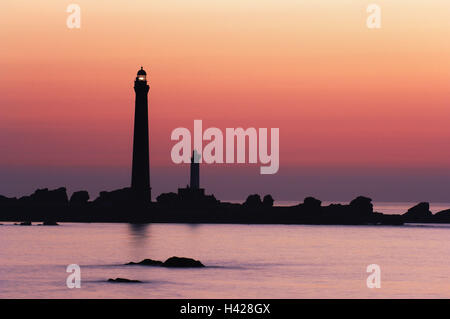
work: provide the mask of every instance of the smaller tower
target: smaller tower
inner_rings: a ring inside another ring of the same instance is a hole
[[[199,164],[200,156],[196,150],[193,150],[192,157],[191,156],[190,176],[190,188],[193,189],[198,190],[200,187],[199,178],[200,180],[199,171]]]
[[[202,188],[200,188],[200,173],[199,171],[200,163],[199,163],[201,156],[195,149],[192,154],[190,168],[190,184],[185,187],[187,188],[179,188],[178,193],[179,199],[184,203],[196,203],[198,204],[203,202],[209,197],[205,195],[205,190]]]

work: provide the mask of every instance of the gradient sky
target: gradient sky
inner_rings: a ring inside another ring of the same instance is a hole
[[[171,163],[171,131],[178,127],[193,128],[193,119],[203,119],[203,127],[280,127],[280,170],[275,176],[259,176],[259,165],[202,166],[202,185],[221,199],[241,199],[251,192],[272,193],[275,199],[300,200],[311,194],[325,200],[347,200],[361,193],[379,201],[450,201],[450,2],[446,0],[377,1],[291,0],[141,0],[76,0],[82,10],[81,30],[68,29],[66,7],[73,1],[51,0],[1,0],[0,8],[0,194],[19,196],[40,187],[68,186],[69,191],[88,189],[94,197],[99,190],[129,186],[130,176],[134,98],[133,83],[136,72],[142,64],[149,74],[151,183],[154,195],[186,185],[188,178],[188,167]],[[374,2],[382,7],[382,29],[374,30],[366,28],[366,6]]]

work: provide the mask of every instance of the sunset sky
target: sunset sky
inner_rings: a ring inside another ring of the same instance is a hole
[[[38,187],[68,186],[69,192],[86,188],[94,198],[99,191],[128,186],[130,182],[134,103],[133,81],[141,65],[147,70],[149,81],[150,143],[151,181],[154,196],[184,186],[188,181],[188,166],[172,164],[170,133],[177,127],[193,128],[193,119],[202,119],[204,127],[255,127],[280,128],[280,169],[275,176],[260,176],[259,165],[201,166],[201,184],[220,199],[241,199],[252,193],[272,193],[275,199],[300,200],[310,195],[326,200],[348,200],[360,194],[369,196],[378,201],[431,201],[450,202],[450,0],[341,0],[153,0],[72,0],[1,0],[0,7],[0,195],[19,196],[31,192]],[[368,29],[366,6],[376,2],[382,9],[382,29]],[[81,29],[68,29],[66,8],[72,2],[81,6]]]

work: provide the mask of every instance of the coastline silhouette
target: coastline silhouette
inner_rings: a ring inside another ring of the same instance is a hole
[[[189,187],[178,189],[178,193],[163,193],[158,196],[156,202],[143,203],[136,199],[136,195],[130,187],[107,192],[101,192],[99,197],[91,201],[86,191],[75,191],[69,199],[65,187],[52,190],[46,189],[38,189],[33,194],[17,198],[11,198],[0,195],[0,221],[24,221],[23,225],[28,225],[32,222],[43,222],[50,225],[60,222],[116,222],[139,223],[228,223],[251,224],[318,224],[367,225],[401,225],[405,223],[450,223],[450,209],[445,210],[432,214],[429,208],[429,203],[423,202],[416,205],[401,215],[384,214],[373,210],[372,200],[367,197],[359,196],[346,205],[340,204],[331,204],[323,207],[321,200],[311,197],[306,197],[303,202],[292,206],[274,206],[272,195],[266,195],[262,200],[259,194],[250,194],[242,204],[236,203],[222,202],[213,195],[206,195],[203,190]]]
[[[22,221],[22,225],[29,225],[33,222],[43,221],[45,225],[57,225],[57,222],[118,222],[141,223],[233,223],[256,224],[334,224],[357,225],[401,225],[406,222],[435,223],[450,223],[450,209],[439,212],[433,215],[430,211],[428,203],[423,202],[411,208],[402,215],[390,215],[373,211],[372,201],[369,197],[359,196],[346,205],[334,204],[323,206],[321,201],[312,197],[306,197],[303,202],[293,206],[274,206],[274,198],[270,195],[265,195],[262,200],[259,194],[250,194],[243,204],[222,202],[213,195],[205,195],[205,189],[200,187],[200,166],[198,161],[199,155],[195,149],[191,156],[190,184],[184,188],[179,188],[177,192],[163,193],[156,198],[156,202],[151,201],[149,154],[148,111],[148,96],[149,88],[146,71],[141,67],[137,74],[134,84],[135,98],[135,110],[131,183],[130,187],[109,191],[102,191],[96,199],[90,201],[89,192],[82,190],[74,192],[69,199],[65,187],[52,190],[46,188],[36,190],[33,194],[17,198],[10,198],[0,195],[0,221]]]

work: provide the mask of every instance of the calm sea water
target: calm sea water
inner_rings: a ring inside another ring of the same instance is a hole
[[[86,224],[64,223],[59,226],[17,226],[4,222],[0,227],[0,298],[450,298],[450,225],[407,225],[398,227],[364,226],[247,225],[201,225],[167,224],[136,225],[120,224]],[[201,269],[170,269],[140,266],[123,266],[127,262],[149,258],[163,260],[175,255],[200,259],[208,267]],[[81,289],[69,289],[66,285],[66,266],[77,263],[81,268]],[[369,289],[366,285],[367,274],[366,267],[370,264],[378,264],[381,268],[381,289]],[[117,277],[140,280],[144,283],[132,284],[107,283],[107,279]]]

